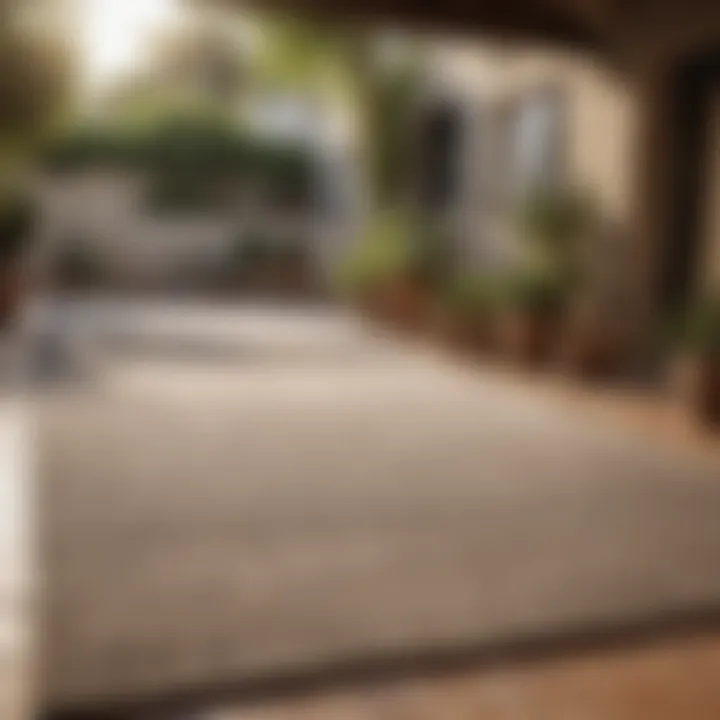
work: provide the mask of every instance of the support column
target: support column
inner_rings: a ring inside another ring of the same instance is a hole
[[[629,365],[636,370],[647,369],[651,361],[662,317],[664,275],[674,210],[674,178],[677,168],[676,140],[674,136],[675,116],[673,80],[670,65],[651,62],[644,64],[634,77],[637,99],[636,141],[634,193],[630,229],[633,248],[629,279],[631,304],[624,319],[628,335]]]

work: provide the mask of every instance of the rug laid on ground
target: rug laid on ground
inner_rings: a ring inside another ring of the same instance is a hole
[[[240,367],[121,361],[86,386],[44,398],[39,411],[45,571],[45,703],[51,707],[68,707],[285,674],[365,659],[483,644],[490,646],[607,628],[720,605],[720,467],[630,438],[481,373],[468,374],[440,361],[388,355],[351,363],[247,365]]]

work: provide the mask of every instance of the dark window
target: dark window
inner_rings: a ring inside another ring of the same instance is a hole
[[[426,208],[437,211],[447,210],[455,200],[460,189],[460,147],[462,139],[462,123],[459,110],[451,105],[442,105],[434,108],[430,111],[424,124],[422,153],[425,159],[421,175],[421,199]]]

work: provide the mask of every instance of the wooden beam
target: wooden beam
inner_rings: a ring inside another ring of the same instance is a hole
[[[587,48],[594,51],[603,47],[605,40],[604,33],[596,28],[581,14],[569,12],[561,5],[555,7],[555,0],[447,0],[443,3],[433,0],[350,0],[341,4],[334,0],[249,0],[249,4],[261,9],[280,10],[321,19],[344,22],[398,25],[409,30],[504,38],[513,40]],[[240,0],[214,0],[220,4],[241,6]]]

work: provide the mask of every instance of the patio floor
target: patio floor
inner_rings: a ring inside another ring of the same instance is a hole
[[[649,644],[610,652],[604,651],[561,659],[461,672],[438,678],[421,678],[369,687],[324,692],[306,697],[247,706],[217,708],[206,716],[210,720],[555,720],[568,718],[574,720],[675,720],[682,718],[713,720],[720,716],[720,689],[717,682],[720,671],[720,635],[698,637]]]
[[[65,327],[80,328],[91,368],[85,381],[45,395],[40,424],[46,568],[46,704],[54,708],[87,706],[237,682],[296,676],[453,651],[539,643],[715,614],[720,608],[720,462],[709,453],[688,453],[598,419],[578,406],[533,391],[494,372],[472,371],[443,358],[377,337],[344,315],[251,309],[143,307],[106,309],[122,337],[100,342],[102,319],[81,318],[77,307],[67,314]]]

